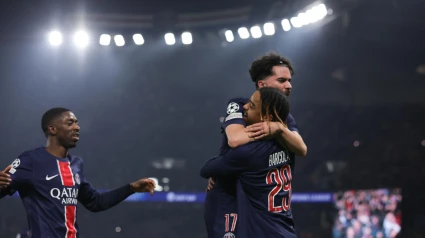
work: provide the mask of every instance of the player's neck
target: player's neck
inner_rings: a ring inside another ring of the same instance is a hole
[[[46,149],[49,153],[59,158],[66,158],[68,151],[67,149],[62,146],[58,145],[56,141],[56,144],[55,141],[47,140]]]

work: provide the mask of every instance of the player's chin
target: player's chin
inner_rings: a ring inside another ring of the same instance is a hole
[[[68,149],[69,148],[75,148],[77,145],[78,139],[76,142],[75,140],[70,142],[67,144]]]

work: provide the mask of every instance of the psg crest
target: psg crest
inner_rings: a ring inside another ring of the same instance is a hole
[[[236,103],[233,102],[229,104],[227,109],[227,113],[230,114],[238,112],[239,108],[239,105]]]
[[[225,234],[223,238],[235,238],[235,235],[231,232],[229,232]]]
[[[80,182],[80,177],[78,173],[77,172],[74,176],[75,182],[76,184],[80,184],[81,180]]]

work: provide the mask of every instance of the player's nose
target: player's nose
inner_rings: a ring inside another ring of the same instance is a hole
[[[290,82],[288,81],[287,80],[285,87],[285,88],[290,89],[292,89],[292,86]]]
[[[248,110],[249,107],[247,102],[246,104],[244,104],[243,108],[246,110]]]

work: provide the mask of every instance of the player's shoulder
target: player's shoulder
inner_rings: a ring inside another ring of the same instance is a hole
[[[84,161],[83,161],[82,157],[76,155],[70,154],[68,154],[68,158],[71,164],[75,163],[78,164],[82,165]]]
[[[295,119],[291,113],[289,113],[287,117],[287,121],[295,121]]]
[[[38,147],[33,149],[27,150],[25,151],[20,154],[19,154],[18,158],[21,160],[32,160],[38,157],[41,153],[45,152],[45,148],[43,147]]]
[[[271,151],[272,150],[279,147],[278,143],[276,141],[272,140],[260,140],[256,141],[253,141],[249,143],[239,146],[238,149],[241,153],[250,154],[260,154]]]
[[[230,99],[229,99],[227,104],[234,103],[243,104],[247,103],[249,99],[248,98],[240,97],[235,97]]]

